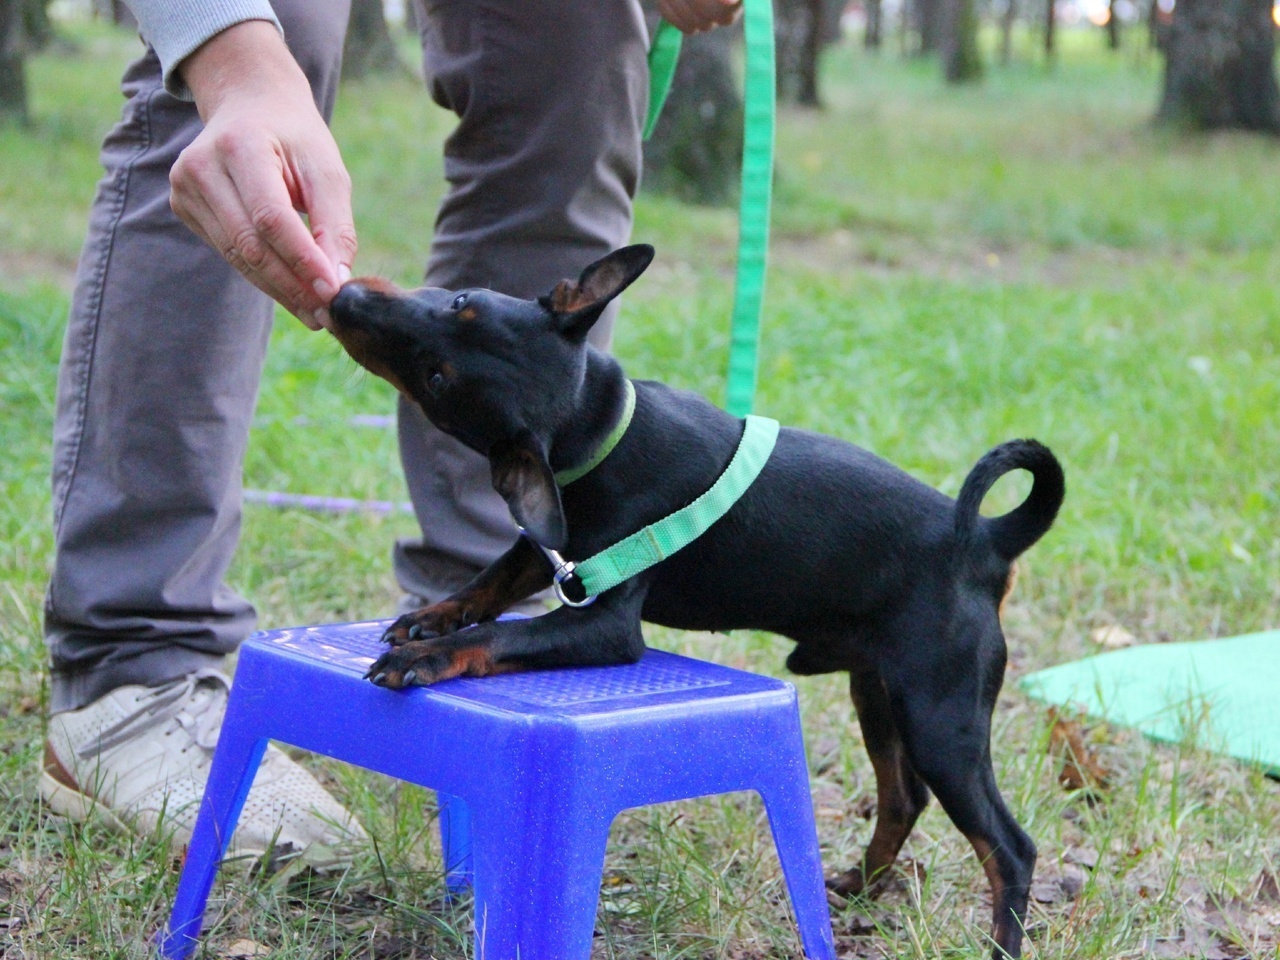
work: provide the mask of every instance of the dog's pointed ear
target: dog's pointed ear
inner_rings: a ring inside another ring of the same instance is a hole
[[[511,439],[495,445],[489,455],[494,489],[504,498],[514,519],[539,544],[554,550],[562,550],[567,539],[567,525],[554,475],[542,446],[530,431],[522,430]]]
[[[577,281],[563,280],[549,293],[539,299],[539,303],[555,316],[559,330],[571,339],[581,342],[609,303],[644,272],[654,258],[654,248],[646,244],[638,244],[616,250],[586,267]]]

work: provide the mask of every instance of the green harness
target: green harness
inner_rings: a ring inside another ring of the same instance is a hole
[[[779,430],[778,421],[748,414],[737,450],[722,474],[708,490],[683,508],[647,526],[583,561],[577,563],[565,559],[556,551],[538,544],[521,529],[522,534],[541,549],[553,567],[554,590],[560,602],[576,607],[589,605],[599,595],[676,553],[702,535],[736,503],[757,478],[773,451]],[[635,393],[631,380],[626,380],[626,402],[618,424],[589,460],[582,466],[555,474],[557,484],[563,487],[582,477],[606,458],[626,431],[634,411]],[[565,591],[568,584],[581,596],[570,597]]]

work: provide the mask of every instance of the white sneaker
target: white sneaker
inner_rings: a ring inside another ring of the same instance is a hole
[[[162,827],[171,831],[173,846],[180,849],[190,841],[225,711],[231,681],[214,669],[203,669],[161,687],[124,686],[81,709],[51,717],[39,787],[41,797],[54,812],[77,822],[95,818],[117,827],[148,833]],[[271,744],[255,778],[228,850],[228,857],[263,858],[269,853],[273,867],[288,861],[323,869],[349,864],[353,848],[368,837],[359,823],[306,771]]]

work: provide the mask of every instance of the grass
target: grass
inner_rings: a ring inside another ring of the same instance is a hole
[[[1008,618],[1010,677],[1092,652],[1091,630],[1118,623],[1146,642],[1235,634],[1280,624],[1280,495],[1275,467],[1280,403],[1280,190],[1275,142],[1247,137],[1173,138],[1148,126],[1158,96],[1159,62],[1133,51],[1112,57],[1071,34],[1053,72],[1026,61],[991,70],[981,87],[943,90],[933,66],[839,48],[827,60],[828,111],[782,116],[774,252],[763,351],[760,412],[859,442],[952,494],[982,451],[1008,436],[1036,436],[1052,445],[1068,469],[1069,497],[1058,526],[1028,555]],[[141,957],[171,898],[177,874],[160,838],[129,838],[69,825],[40,811],[33,789],[45,694],[40,602],[50,559],[48,463],[57,353],[100,138],[118,109],[116,78],[135,41],[85,29],[81,57],[33,62],[34,130],[0,130],[0,444],[0,772],[0,947],[6,957]],[[1085,740],[1111,772],[1112,786],[1097,802],[1059,787],[1048,718],[1007,683],[998,707],[995,760],[1004,795],[1042,850],[1028,951],[1035,957],[1276,956],[1280,904],[1253,896],[1262,873],[1280,867],[1280,783],[1190,747],[1158,747],[1122,730],[1090,725]],[[798,956],[783,887],[758,801],[732,796],[633,811],[618,819],[611,842],[594,955],[603,958],[752,958]],[[444,906],[432,798],[416,788],[315,759],[309,762],[362,817],[379,843],[343,877],[258,881],[232,872],[217,887],[208,956],[247,938],[279,957],[469,956],[466,910]],[[405,498],[391,432],[344,425],[349,415],[391,412],[391,390],[358,372],[330,342],[282,316],[275,330],[245,474],[250,487],[384,499]],[[735,226],[733,211],[691,208],[648,195],[638,203],[635,236],[659,247],[659,261],[629,295],[616,346],[629,371],[721,397]],[[442,183],[438,145],[451,124],[406,77],[344,88],[334,124],[355,180],[362,269],[410,282],[419,276]],[[249,507],[231,582],[256,601],[264,626],[376,616],[393,609],[389,542],[413,531],[406,517],[327,517]],[[841,956],[954,957],[984,953],[989,902],[973,853],[934,805],[906,847],[928,873],[834,916]],[[852,864],[869,837],[873,781],[841,677],[800,680],[820,837],[829,871]],[[765,635],[703,636],[648,630],[651,644],[778,675],[788,645]],[[989,510],[1009,507],[1024,489],[1012,477],[992,494]]]

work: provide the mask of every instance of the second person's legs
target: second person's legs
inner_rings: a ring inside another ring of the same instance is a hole
[[[647,34],[638,0],[549,0],[535,4],[503,0],[417,0],[427,83],[435,102],[459,115],[460,123],[445,145],[445,173],[450,185],[439,211],[426,277],[427,284],[448,288],[485,287],[527,299],[547,292],[559,278],[575,278],[584,266],[628,241],[641,161],[641,131],[648,95]],[[394,569],[407,593],[435,602],[459,588],[510,546],[516,535],[506,506],[492,488],[488,462],[429,424],[418,409],[402,399],[399,408],[399,440],[406,477],[423,537],[397,543]],[[611,310],[594,327],[590,338],[597,347],[609,347],[615,311]]]

